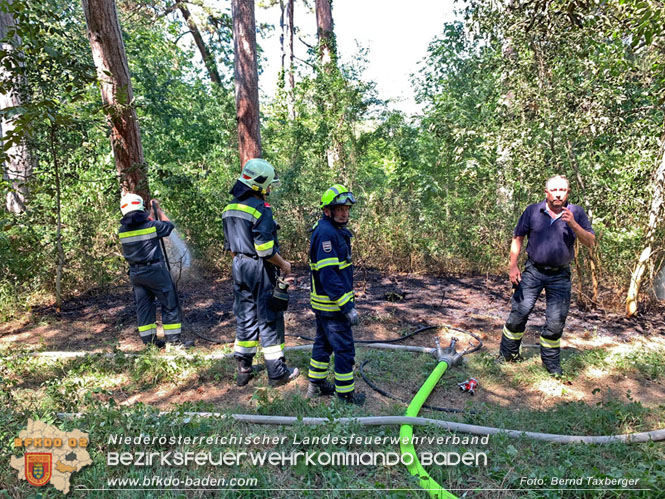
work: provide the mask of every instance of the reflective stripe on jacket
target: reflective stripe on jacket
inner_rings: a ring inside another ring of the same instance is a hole
[[[170,222],[148,220],[148,215],[144,212],[132,212],[122,218],[118,234],[122,247],[123,255],[129,264],[144,263],[164,258],[159,242],[160,238],[169,236],[175,226]]]
[[[277,225],[274,220],[271,207],[261,199],[251,196],[241,200],[234,198],[230,204],[225,207],[222,217],[225,240],[223,248],[237,254],[256,255],[262,258],[271,258],[279,249],[277,237]]]

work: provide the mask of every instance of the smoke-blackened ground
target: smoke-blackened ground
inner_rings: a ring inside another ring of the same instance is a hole
[[[430,399],[430,404],[463,409],[469,404],[476,406],[484,402],[542,407],[566,400],[582,400],[592,405],[610,394],[624,398],[626,393],[645,404],[662,402],[665,392],[662,381],[599,372],[585,372],[562,382],[544,377],[537,387],[519,385],[519,372],[506,367],[481,381],[476,397],[459,392],[455,383],[475,374],[474,367],[479,358],[488,364],[498,349],[502,325],[509,311],[511,288],[506,278],[493,276],[384,275],[376,270],[356,272],[356,299],[362,322],[354,331],[357,339],[387,340],[397,338],[426,325],[448,325],[474,332],[482,338],[485,348],[462,369],[452,370]],[[142,349],[136,328],[133,295],[128,281],[116,287],[67,300],[59,316],[52,307],[34,309],[23,321],[14,321],[0,325],[0,347],[24,346],[34,350],[100,352],[118,350],[136,353]],[[653,306],[648,312],[630,320],[615,312],[582,310],[573,303],[563,338],[564,360],[574,353],[594,349],[618,351],[626,344],[665,345],[665,307]],[[232,311],[232,287],[228,276],[192,273],[179,283],[185,314],[186,335],[198,341],[195,351],[203,353],[230,348],[234,339],[235,323]],[[114,397],[121,403],[143,402],[165,407],[186,401],[206,401],[222,406],[230,402],[251,405],[255,389],[266,385],[265,374],[247,387],[237,388],[233,382],[233,362],[226,359],[214,376],[205,373],[183,385],[159,386],[133,393],[118,390]],[[367,374],[383,388],[410,400],[434,366],[435,360],[409,354],[396,356],[403,364],[381,364],[382,353],[357,348],[357,360],[373,359],[366,367]],[[296,271],[296,282],[290,289],[291,303],[286,316],[287,346],[308,343],[294,335],[314,337],[315,319],[310,309],[307,271],[303,268]],[[537,345],[540,328],[544,321],[544,295],[536,306],[523,341],[528,368],[537,373],[540,368]],[[447,341],[454,333],[465,347],[469,340],[465,335],[440,328],[424,332],[399,344],[433,347],[435,335]],[[374,392],[359,380],[357,386],[370,395],[368,408],[379,411],[393,412],[396,403]],[[288,358],[306,372],[308,356],[304,353],[287,353]],[[306,391],[304,375],[298,382],[280,389],[286,393]],[[195,333],[218,342],[203,341]],[[513,380],[502,383],[504,373]]]

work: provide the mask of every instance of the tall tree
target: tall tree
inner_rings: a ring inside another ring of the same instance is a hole
[[[24,212],[29,191],[27,183],[32,171],[33,161],[31,154],[25,139],[22,134],[16,133],[16,120],[8,110],[20,108],[23,103],[26,86],[25,76],[19,71],[11,71],[4,63],[0,68],[0,81],[3,87],[0,97],[0,109],[5,110],[0,121],[0,130],[5,158],[4,178],[11,183],[11,189],[7,194],[5,202],[7,211],[17,214]],[[15,32],[15,22],[11,10],[12,0],[7,0],[0,4],[0,50],[6,54],[14,52],[21,42],[20,38]],[[21,60],[21,57],[15,57],[14,60]]]
[[[333,66],[336,62],[336,47],[331,4],[333,0],[316,0],[315,4],[317,25],[317,34],[318,38],[320,63],[329,73]]]
[[[249,159],[261,157],[261,146],[258,83],[258,72],[256,48],[256,35],[254,5],[254,0],[232,0],[233,33],[234,43],[234,72],[236,99],[236,118],[238,126],[239,153],[241,166]]]
[[[198,27],[189,10],[184,2],[178,1],[177,6],[186,22],[206,67],[210,78],[213,83],[217,85],[221,85],[221,79],[219,74],[214,56],[208,50]]]
[[[291,119],[295,119],[294,92],[295,87],[294,66],[294,33],[295,29],[294,20],[294,0],[280,0],[281,15],[280,19],[281,33],[280,37],[281,47],[281,66],[282,70],[281,75],[282,80],[285,84],[286,89],[288,114]]]
[[[323,86],[324,95],[320,96],[322,100],[322,111],[325,115],[337,118],[331,127],[328,136],[329,143],[326,149],[326,156],[328,167],[332,169],[336,167],[340,161],[342,146],[337,133],[343,127],[344,114],[339,108],[337,94],[334,81],[338,76],[336,44],[332,14],[331,0],[315,0],[318,43],[318,52],[321,75],[321,80],[326,82]]]
[[[122,192],[133,192],[142,196],[147,202],[150,198],[146,167],[135,106],[127,59],[114,0],[82,0],[88,31],[88,35],[97,72],[103,104],[111,131],[111,142]]]

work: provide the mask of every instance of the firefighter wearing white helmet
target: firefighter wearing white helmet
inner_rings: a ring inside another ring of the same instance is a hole
[[[224,246],[233,256],[232,273],[234,288],[234,312],[237,322],[234,355],[238,363],[237,386],[245,386],[259,370],[258,366],[251,366],[260,341],[266,363],[270,386],[277,386],[287,383],[299,375],[298,369],[287,367],[284,355],[284,311],[278,307],[273,295],[279,275],[285,276],[291,272],[291,264],[280,255],[277,234],[278,227],[273,218],[272,209],[265,199],[276,182],[275,169],[266,161],[258,158],[247,161],[240,176],[230,192],[234,198],[223,210]]]
[[[169,272],[166,267],[162,250],[159,243],[160,238],[169,236],[174,226],[161,209],[157,200],[152,200],[151,205],[155,207],[157,213],[146,211],[142,197],[133,193],[128,193],[122,196],[120,206],[123,217],[120,222],[119,237],[122,244],[122,252],[129,265],[129,276],[132,283],[135,299],[139,335],[144,344],[154,344],[161,348],[166,343],[156,337],[156,299],[160,302],[162,309],[162,322],[166,342],[173,344],[183,344],[181,340],[181,320],[175,288]]]
[[[242,183],[256,192],[262,195],[267,195],[269,189],[279,182],[276,176],[274,168],[270,163],[262,159],[256,158],[250,160],[245,163],[238,181]]]
[[[359,317],[355,307],[353,288],[353,269],[351,255],[351,232],[345,227],[349,219],[351,206],[356,202],[353,193],[340,184],[335,184],[324,192],[321,199],[322,217],[313,228],[310,247],[311,291],[310,302],[316,317],[317,330],[308,372],[309,384],[307,395],[309,398],[335,394],[344,401],[359,405],[364,403],[366,395],[355,391],[355,386],[353,370],[355,355],[353,332],[351,326],[358,325]],[[326,380],[331,356],[334,352],[334,385]]]

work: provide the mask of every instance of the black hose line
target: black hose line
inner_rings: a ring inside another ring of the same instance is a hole
[[[372,359],[367,359],[359,367],[359,372],[365,383],[378,393],[387,397],[407,404],[411,403],[411,400],[394,395],[379,387],[367,378],[364,372],[364,366]],[[452,408],[433,406],[427,404],[423,404],[422,408],[425,408],[436,411],[452,413],[460,413],[477,414],[479,411],[471,410],[464,410]]]
[[[229,343],[229,342],[208,337],[201,334],[196,331],[192,330],[191,332],[199,338],[208,342],[216,344],[224,344]]]

